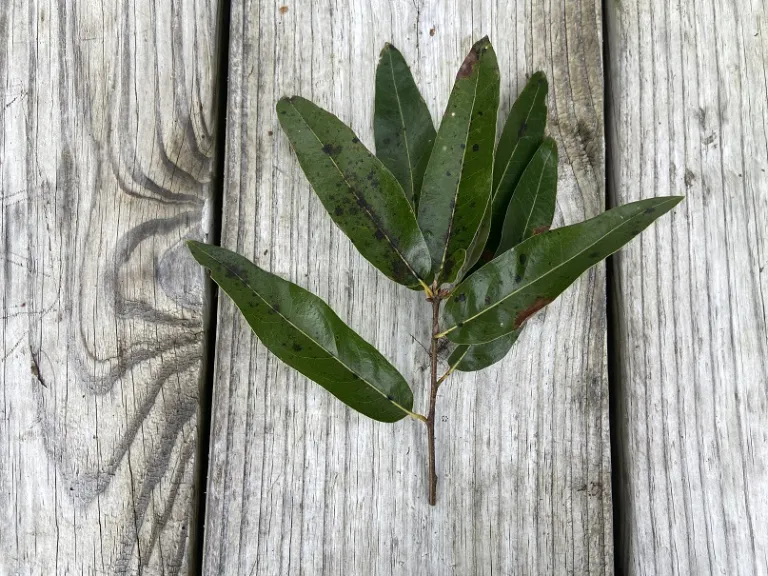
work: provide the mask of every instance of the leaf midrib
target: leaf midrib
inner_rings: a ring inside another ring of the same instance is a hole
[[[640,212],[620,224],[602,236],[582,250],[567,260],[556,266],[532,281],[519,287],[508,295],[461,322],[463,326],[496,307],[525,289],[535,284],[561,268],[580,256],[585,252],[621,228],[644,214]],[[437,337],[442,337],[454,331],[459,326],[456,324],[450,328],[437,335]],[[656,206],[658,208],[674,200],[669,200]]]
[[[504,168],[499,180],[498,184],[492,194],[494,199],[506,175],[520,143],[524,137],[518,137],[512,152],[504,166]],[[541,86],[537,85],[536,93],[534,95],[532,103],[526,116],[525,122],[526,125],[535,106],[539,91],[541,90]]]
[[[379,224],[368,209],[364,206],[360,206],[367,215],[376,228],[380,231],[393,250],[405,265],[419,284],[425,286],[426,282],[415,272],[409,262],[393,243],[388,234]],[[361,199],[354,188],[348,181],[345,175],[333,158],[329,154],[328,158],[341,177],[347,187],[354,197],[359,200]],[[303,123],[319,144],[325,144],[304,118],[301,112],[288,100],[290,104],[296,112]],[[407,203],[413,212],[411,205],[405,198]]]
[[[474,109],[477,95],[478,87],[480,83],[481,69],[478,64],[478,72],[474,87],[472,104],[470,110],[464,142],[464,152],[462,155],[462,162],[458,177],[456,188],[453,197],[453,205],[449,221],[443,252],[441,259],[440,265],[436,274],[436,280],[442,274],[450,242],[458,196],[461,188],[466,161],[465,161],[468,150],[467,145],[469,138],[470,129],[472,124],[472,112]]]
[[[297,326],[283,314],[279,310],[275,310],[271,303],[265,298],[244,278],[234,269],[203,248],[204,244],[198,244],[198,248],[210,258],[219,264],[229,272],[239,279],[246,287],[296,331],[309,340],[348,371],[356,376],[369,387],[379,393],[383,398],[401,411],[407,416],[410,412],[398,403],[389,399],[387,395],[377,388],[364,377],[355,370],[349,366],[337,356],[333,354],[303,330]]]
[[[552,155],[552,150],[550,149],[546,158],[544,159],[542,169],[539,178],[534,198],[526,220],[525,226],[523,228],[523,235],[525,235],[533,212],[536,206],[539,195],[540,197],[541,184],[548,165],[550,159]]]
[[[410,152],[410,148],[408,140],[408,135],[398,89],[397,82],[395,78],[391,50],[386,51],[390,62],[390,73],[400,116],[404,142],[408,166],[408,174],[411,187],[411,196],[413,199],[413,203],[415,206],[415,195],[416,197],[415,186],[413,175],[414,170],[413,167]]]

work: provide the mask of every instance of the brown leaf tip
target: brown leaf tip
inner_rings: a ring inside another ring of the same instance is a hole
[[[465,59],[457,75],[457,80],[469,77],[472,73],[475,65],[479,60],[480,56],[487,50],[491,43],[486,35],[482,39],[475,43]]]
[[[531,305],[517,314],[514,325],[514,329],[517,329],[529,318],[554,300],[552,298],[542,297],[537,297]]]
[[[464,61],[457,74],[457,79],[461,79],[468,78],[472,73],[475,64],[479,58],[478,53],[473,49],[467,56]]]

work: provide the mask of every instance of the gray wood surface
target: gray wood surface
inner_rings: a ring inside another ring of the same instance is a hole
[[[613,561],[606,357],[605,273],[600,266],[589,273],[553,305],[532,320],[514,353],[502,364],[479,375],[459,375],[442,388],[438,404],[438,506],[427,506],[425,433],[420,423],[378,424],[352,412],[320,388],[279,363],[257,341],[226,297],[220,303],[204,565],[206,575],[322,574],[411,575],[529,574],[611,574]],[[603,84],[600,4],[599,0],[494,2],[375,0],[365,3],[308,2],[276,3],[246,0],[233,2],[225,193],[222,243],[322,296],[360,333],[379,347],[414,384],[417,410],[425,410],[428,361],[429,308],[421,295],[396,287],[365,262],[337,229],[312,193],[278,125],[273,106],[281,95],[298,93],[335,112],[372,147],[373,84],[379,49],[389,40],[404,52],[436,120],[445,105],[457,70],[472,42],[489,33],[502,67],[502,110],[505,114],[530,72],[543,68],[551,80],[550,127],[561,147],[560,194],[556,224],[569,223],[597,214],[604,206]]]
[[[213,153],[217,2],[213,0],[162,2],[8,0],[0,3],[0,172],[0,478],[0,575],[187,574],[194,503],[197,398],[202,339],[203,275],[186,252],[182,239],[206,235]]]
[[[768,6],[764,0],[725,2],[717,0],[623,0],[607,3],[609,58],[610,187],[619,203],[655,195],[686,193],[688,199],[616,258],[618,415],[614,423],[620,442],[619,484],[614,488],[620,513],[618,554],[627,575],[768,575],[768,338],[766,304],[768,289],[768,78]]]

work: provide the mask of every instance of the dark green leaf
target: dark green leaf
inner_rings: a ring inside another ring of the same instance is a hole
[[[349,128],[333,115],[300,97],[281,98],[277,105],[278,118],[294,149],[307,178],[333,220],[350,239],[363,256],[382,272],[394,281],[415,289],[427,286],[431,281],[431,261],[427,246],[418,226],[414,212],[397,180],[374,155],[370,153]]]
[[[509,204],[504,222],[501,239],[497,250],[499,254],[511,248],[533,235],[549,230],[554,216],[556,202],[558,157],[556,142],[550,138],[546,138],[539,147],[522,175]]]
[[[521,328],[487,343],[474,345],[460,345],[455,348],[448,360],[448,362],[453,370],[466,372],[477,371],[488,367],[498,362],[504,358],[518,338],[523,328]]]
[[[212,279],[230,296],[262,343],[282,361],[322,386],[347,405],[373,419],[385,422],[395,422],[408,415],[413,403],[412,392],[401,375],[379,352],[345,324],[321,299],[300,287],[261,269],[244,257],[223,248],[190,241],[189,249],[198,262],[210,270]]]
[[[492,222],[485,253],[490,257],[497,252],[507,208],[520,178],[543,138],[547,117],[547,109],[546,105],[548,89],[546,77],[543,72],[536,72],[530,79],[513,106],[503,128],[496,151],[494,168]]]
[[[491,222],[491,198],[489,197],[481,223],[469,249],[460,273],[459,278],[465,277],[470,270],[476,265],[483,255],[490,230]],[[486,260],[489,261],[490,257]]]
[[[441,324],[444,330],[440,335],[460,344],[478,344],[491,341],[518,328],[533,314],[556,298],[586,270],[619,249],[659,217],[670,210],[681,201],[683,197],[660,197],[645,200],[612,209],[588,221],[550,231],[532,237],[483,266],[455,288],[444,309]]]
[[[460,69],[437,135],[434,149],[426,169],[419,203],[418,220],[431,254],[436,277],[443,283],[452,282],[458,273],[482,220],[491,191],[494,147],[499,97],[499,72],[496,57],[488,38],[483,38],[473,46]]]
[[[413,206],[417,206],[424,173],[434,144],[436,133],[432,119],[425,102],[401,53],[392,44],[386,44],[381,53],[376,75],[374,130],[377,156],[399,181],[407,197]]]
[[[521,177],[509,206],[502,236],[502,240],[497,250],[499,254],[518,244],[529,237],[548,230],[551,225],[554,216],[557,187],[557,146],[553,139],[547,138],[541,144]],[[458,361],[460,355],[462,359],[456,370],[465,371],[480,370],[501,360],[509,351],[523,328],[484,344],[458,346],[454,353]]]

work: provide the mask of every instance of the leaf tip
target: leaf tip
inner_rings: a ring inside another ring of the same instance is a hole
[[[537,85],[546,89],[548,88],[548,81],[546,75],[543,71],[539,70],[531,75],[529,82]]]

